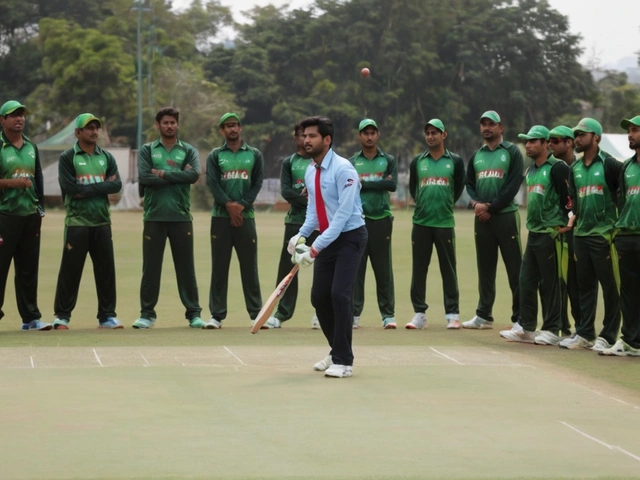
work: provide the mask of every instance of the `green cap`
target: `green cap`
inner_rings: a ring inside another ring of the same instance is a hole
[[[603,135],[602,134],[602,127],[600,123],[592,118],[586,117],[581,119],[577,126],[573,128],[573,132],[579,131],[587,133],[593,133],[599,136]]]
[[[91,121],[97,121],[100,127],[101,125],[101,121],[91,113],[85,113],[81,114],[76,118],[75,125],[76,128],[79,129],[85,128]]]
[[[366,128],[370,126],[374,127],[377,131],[378,129],[377,123],[372,119],[366,118],[359,123],[358,131],[360,132]]]
[[[0,114],[1,116],[5,116],[11,113],[20,108],[21,108],[25,109],[25,113],[28,113],[28,109],[23,105],[19,102],[14,100],[10,100],[3,104],[0,108]]]
[[[221,116],[219,123],[219,126],[222,126],[227,120],[231,119],[235,119],[240,124],[241,124],[241,120],[239,116],[235,113],[231,112],[228,112]]]
[[[528,140],[541,139],[548,140],[550,135],[549,130],[544,126],[540,125],[536,125],[531,128],[527,134],[519,134],[518,137],[522,140]]]
[[[431,125],[432,126],[437,129],[444,133],[445,129],[443,122],[439,119],[435,118],[430,120],[425,124],[424,129],[426,131],[427,126]]]
[[[480,116],[480,120],[481,120],[485,118],[489,119],[496,123],[501,123],[501,119],[499,114],[496,111],[490,110],[482,114],[481,118]]]
[[[628,130],[628,129],[630,125],[640,126],[640,115],[638,115],[630,119],[623,119],[620,124],[620,125],[624,130]]]
[[[549,138],[569,138],[573,139],[575,138],[573,130],[569,127],[561,125],[554,128],[550,131]]]

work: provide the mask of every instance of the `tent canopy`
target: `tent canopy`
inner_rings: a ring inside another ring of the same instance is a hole
[[[48,150],[63,151],[74,146],[77,140],[75,133],[75,126],[74,122],[71,122],[56,134],[44,141],[38,144],[38,149],[46,151]]]
[[[600,147],[603,150],[609,153],[618,160],[625,160],[631,157],[634,152],[629,147],[628,134],[610,134],[604,133],[601,138]]]

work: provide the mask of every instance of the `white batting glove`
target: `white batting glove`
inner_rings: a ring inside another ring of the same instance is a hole
[[[294,255],[295,253],[296,246],[300,245],[304,245],[306,241],[306,238],[302,236],[298,233],[292,237],[291,238],[288,243],[287,250],[289,254]]]
[[[312,255],[310,246],[305,245],[298,245],[295,250],[295,259],[296,263],[303,267],[307,267],[314,263],[315,258]]]

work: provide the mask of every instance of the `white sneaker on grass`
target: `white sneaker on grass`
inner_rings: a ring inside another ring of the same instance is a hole
[[[503,336],[501,331],[501,336],[509,341],[515,342],[528,343],[533,344],[535,339],[539,332],[534,331],[534,332],[523,330],[520,332],[516,332],[512,330],[504,332]]]
[[[359,326],[360,316],[354,316],[352,322],[352,328],[355,329],[359,329]]]
[[[611,348],[612,345],[608,343],[608,341],[602,337],[598,337],[594,343],[593,347],[590,349],[597,352],[601,352],[610,348]]]
[[[270,329],[274,329],[281,328],[281,321],[272,315],[265,323],[265,327],[266,326]]]
[[[471,319],[462,323],[462,327],[466,329],[493,329],[493,323],[480,317],[476,315]]]
[[[424,312],[416,312],[412,320],[405,325],[405,329],[422,329],[426,328],[427,324],[427,320]]]
[[[459,315],[457,314],[445,314],[445,318],[447,322],[447,329],[460,329],[461,327],[461,323],[459,320]]]
[[[394,317],[387,317],[383,319],[382,325],[384,329],[396,329],[397,325]]]
[[[550,331],[544,331],[544,330],[537,333],[539,334],[535,337],[534,342],[537,345],[549,345],[553,346],[558,345],[561,340],[559,336]]]
[[[333,366],[332,356],[328,355],[320,361],[315,364],[314,363],[313,370],[318,371],[326,371],[332,364]]]
[[[222,326],[222,322],[212,317],[204,326],[203,329],[220,329]]]
[[[314,329],[319,329],[321,328],[320,323],[318,319],[317,315],[314,315],[311,320],[311,328]]]
[[[340,378],[352,377],[352,366],[333,364],[325,372],[325,377]]]
[[[613,346],[607,349],[600,351],[598,355],[609,356],[620,356],[622,357],[627,356],[636,357],[640,357],[640,349],[632,347],[625,342],[620,338]]]
[[[520,333],[524,331],[523,327],[518,323],[520,322],[516,322],[512,324],[512,328],[508,330],[503,330],[499,332],[499,335],[504,338],[508,338],[504,336],[510,332],[519,333]]]
[[[558,344],[559,348],[570,349],[591,348],[594,343],[586,339],[575,333],[573,337],[561,340]]]

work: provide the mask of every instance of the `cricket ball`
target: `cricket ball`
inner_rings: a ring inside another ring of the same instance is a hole
[[[366,68],[362,68],[361,73],[362,77],[368,77],[370,74],[370,69],[365,67]]]

